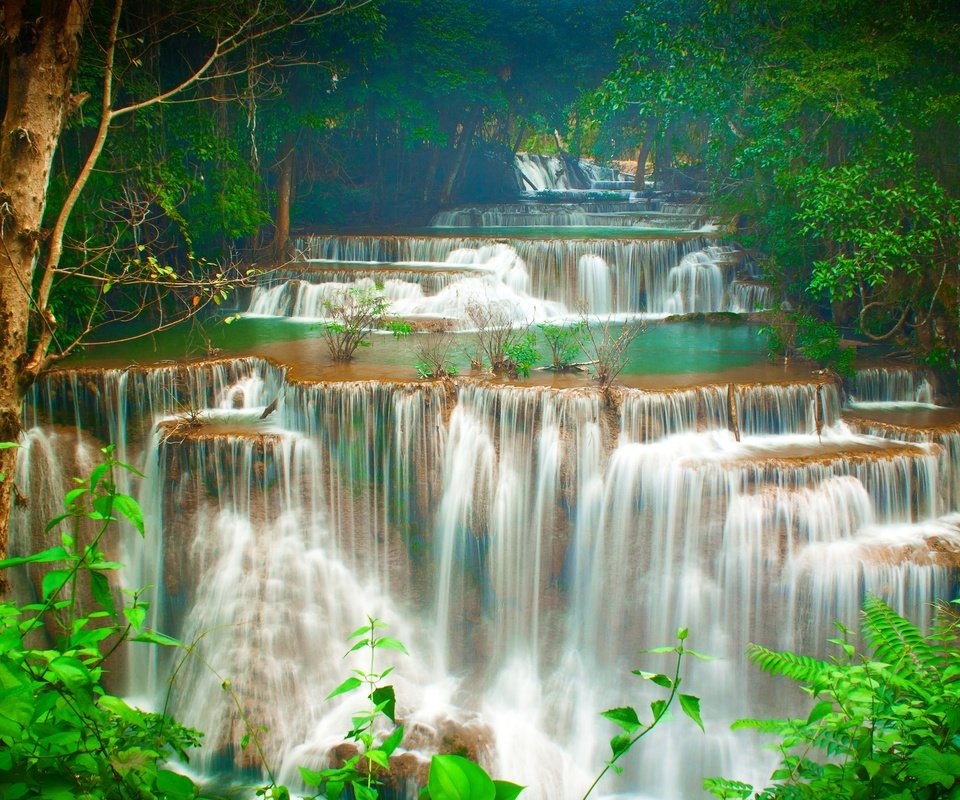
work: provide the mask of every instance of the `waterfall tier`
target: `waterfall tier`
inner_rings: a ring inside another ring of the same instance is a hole
[[[153,585],[153,625],[197,645],[217,674],[192,659],[173,686],[172,707],[185,721],[207,730],[201,769],[235,758],[243,725],[220,683],[228,677],[249,719],[268,728],[263,745],[282,780],[296,782],[298,765],[320,767],[349,727],[350,701],[320,702],[351,666],[340,658],[345,635],[371,613],[386,619],[416,657],[396,662],[400,714],[417,733],[409,753],[421,762],[445,735],[469,743],[500,776],[528,785],[531,799],[579,796],[604,758],[610,733],[596,711],[637,701],[648,688],[623,681],[630,668],[660,669],[637,654],[640,649],[669,642],[677,626],[689,626],[695,647],[722,660],[693,666],[684,680],[702,696],[710,737],[671,721],[660,746],[643,751],[617,785],[631,796],[690,797],[703,775],[765,772],[730,745],[724,728],[734,717],[786,712],[781,697],[745,668],[745,643],[814,650],[835,616],[852,623],[864,592],[875,592],[912,616],[934,599],[950,599],[960,558],[960,420],[939,419],[934,429],[844,415],[833,383],[718,384],[664,391],[618,390],[612,400],[597,391],[508,386],[477,381],[310,383],[294,381],[264,360],[250,358],[152,369],[57,371],[37,381],[25,416],[34,424],[21,454],[18,480],[54,497],[69,471],[89,463],[92,437],[116,442],[122,455],[150,476],[139,491],[149,534],[125,544],[126,585]],[[129,667],[129,693],[147,700],[162,697],[171,666],[159,652]]]

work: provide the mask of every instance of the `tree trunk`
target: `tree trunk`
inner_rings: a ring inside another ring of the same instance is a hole
[[[644,137],[638,154],[636,170],[634,182],[634,190],[638,191],[642,190],[646,187],[645,180],[646,165],[655,140],[659,125],[659,120],[655,118],[651,118],[646,122]]]
[[[287,259],[290,228],[290,220],[294,165],[295,157],[295,136],[289,133],[284,136],[280,151],[278,184],[277,182],[277,202],[275,222],[275,232],[273,245],[274,255],[277,263],[284,263]]]
[[[454,161],[440,194],[439,202],[443,205],[449,204],[455,186],[472,147],[473,138],[482,119],[482,107],[478,105],[472,111],[459,136]]]
[[[436,176],[438,171],[441,154],[440,149],[436,147],[431,147],[431,154],[423,186],[422,199],[425,204],[430,203],[434,193],[434,188],[436,181]]]
[[[45,0],[38,11],[29,12],[24,3],[10,0],[4,4],[3,29],[7,73],[6,102],[0,137],[0,341],[0,441],[17,441],[21,429],[20,408],[26,384],[21,370],[27,359],[27,336],[33,280],[52,162],[65,119],[83,100],[69,93],[79,54],[79,44],[91,0]],[[8,476],[0,485],[0,558],[6,557],[15,450],[0,450],[0,471]]]

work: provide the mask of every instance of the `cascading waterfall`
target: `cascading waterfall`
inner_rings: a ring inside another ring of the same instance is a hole
[[[169,368],[53,373],[37,386],[29,410],[35,424],[77,421],[93,435],[120,437],[130,458],[150,474],[140,498],[149,520],[147,541],[131,536],[126,582],[155,584],[155,626],[200,645],[205,660],[188,663],[172,690],[173,709],[208,733],[201,769],[244,756],[234,749],[243,727],[221,682],[227,679],[250,719],[267,726],[266,752],[285,780],[296,782],[296,766],[320,767],[349,725],[349,704],[318,702],[345,674],[342,637],[369,613],[387,618],[418,658],[398,665],[401,712],[417,719],[416,759],[426,758],[451,725],[474,743],[496,775],[530,785],[530,798],[578,797],[602,762],[610,733],[596,711],[627,703],[642,705],[649,687],[625,682],[629,669],[663,666],[640,662],[639,649],[670,641],[677,626],[688,625],[697,648],[723,660],[693,667],[687,677],[709,711],[709,736],[671,720],[609,791],[676,800],[694,795],[704,774],[762,778],[766,763],[744,755],[724,726],[736,717],[784,710],[743,665],[746,641],[816,650],[833,616],[852,622],[863,591],[875,591],[908,614],[952,591],[960,539],[957,484],[960,450],[952,436],[912,436],[894,426],[856,433],[841,420],[838,390],[832,383],[713,385],[666,391],[623,390],[614,408],[597,391],[510,387],[463,380],[452,395],[441,383],[299,383],[263,360],[243,359]],[[130,668],[132,695],[161,703],[170,666],[158,654]],[[184,425],[183,407],[199,411],[204,424]],[[280,407],[264,421],[258,412],[276,396]],[[741,441],[728,428],[734,402]]]
[[[849,402],[858,404],[871,403],[914,403],[933,404],[936,392],[930,375],[922,370],[899,368],[865,368],[858,370],[849,385]]]
[[[834,617],[853,624],[864,592],[874,592],[914,619],[933,601],[953,596],[960,557],[960,423],[931,404],[936,390],[925,374],[909,370],[863,369],[846,388],[846,408],[837,385],[821,377],[735,382],[720,373],[695,386],[650,390],[514,386],[470,378],[440,382],[307,382],[258,357],[148,367],[60,370],[40,378],[28,398],[17,480],[31,495],[58,501],[70,475],[87,471],[103,442],[148,476],[140,485],[121,475],[121,490],[138,496],[146,517],[147,538],[120,530],[124,588],[149,587],[150,625],[198,646],[172,686],[170,653],[132,647],[125,675],[128,695],[145,704],[165,705],[208,734],[196,766],[202,772],[259,766],[237,744],[246,729],[236,703],[253,725],[265,725],[264,749],[279,779],[296,787],[299,767],[328,766],[356,707],[350,698],[321,701],[357,664],[341,658],[345,636],[370,614],[385,619],[414,655],[390,659],[407,734],[395,784],[399,796],[412,798],[431,754],[455,746],[475,754],[495,776],[528,785],[528,800],[579,798],[607,757],[611,727],[597,712],[629,704],[641,709],[658,694],[630,669],[666,670],[642,649],[671,642],[678,626],[689,627],[692,646],[720,660],[689,665],[684,684],[703,699],[706,736],[681,719],[669,720],[601,791],[629,800],[687,800],[707,774],[764,782],[772,765],[727,728],[736,717],[803,713],[745,663],[746,642],[820,653]],[[326,319],[330,302],[349,289],[382,291],[396,316],[445,319],[451,328],[471,328],[470,307],[491,304],[511,323],[589,315],[752,311],[775,302],[745,260],[716,244],[703,207],[629,193],[597,200],[583,192],[625,176],[563,159],[520,156],[527,188],[569,191],[569,200],[447,210],[433,219],[434,226],[596,226],[623,230],[583,231],[422,232],[409,235],[311,235],[296,241],[304,260],[266,277],[251,295],[249,315]],[[26,534],[55,510],[41,503],[13,515],[13,547],[29,548]],[[629,231],[655,225],[690,233]]]
[[[610,181],[620,181],[622,174],[615,170],[599,166],[591,162],[553,156],[520,153],[516,157],[515,163],[518,172],[523,175],[523,189],[532,191],[591,189],[596,182]]]

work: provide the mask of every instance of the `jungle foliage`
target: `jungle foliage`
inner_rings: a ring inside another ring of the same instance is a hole
[[[770,777],[774,784],[756,793],[748,784],[726,779],[708,779],[704,786],[719,798],[746,798],[752,795],[763,800],[799,800],[805,798],[932,800],[955,798],[960,784],[960,683],[960,651],[956,648],[960,622],[955,608],[941,607],[937,622],[928,635],[875,596],[864,602],[861,631],[869,651],[858,653],[853,632],[838,624],[840,636],[829,640],[839,651],[836,657],[824,659],[752,645],[748,656],[762,671],[797,682],[816,702],[806,717],[776,720],[739,720],[733,729],[751,729],[778,737],[779,766]]]
[[[683,183],[709,188],[736,218],[736,238],[769,254],[767,273],[806,312],[848,327],[865,340],[893,342],[942,367],[958,367],[960,275],[956,267],[960,253],[960,173],[956,144],[960,139],[960,16],[956,4],[930,0],[900,0],[891,3],[785,0],[770,3],[717,0],[652,1],[637,4],[627,15],[617,41],[619,61],[593,98],[594,113],[604,132],[597,143],[648,150],[660,185]]]

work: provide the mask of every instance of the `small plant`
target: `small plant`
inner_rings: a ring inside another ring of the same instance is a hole
[[[431,333],[416,347],[416,355],[417,361],[415,365],[419,379],[454,377],[458,374],[458,370],[451,357],[451,352],[453,345],[453,337],[448,333]]]
[[[608,318],[607,321],[597,326],[586,325],[584,337],[584,349],[592,361],[594,368],[594,378],[604,393],[608,393],[613,382],[625,368],[627,361],[627,352],[630,345],[645,329],[640,321],[625,321],[619,331],[615,332],[612,321]]]
[[[65,511],[47,525],[46,532],[59,531],[59,544],[39,552],[0,560],[0,570],[42,565],[47,570],[38,576],[39,600],[22,605],[10,600],[0,603],[0,689],[3,710],[0,720],[0,796],[7,798],[164,798],[186,800],[197,797],[198,789],[189,778],[164,767],[172,756],[187,761],[187,751],[200,743],[201,734],[162,714],[141,711],[107,692],[102,684],[105,660],[127,641],[179,647],[178,641],[144,627],[148,607],[137,592],[124,592],[129,601],[118,606],[106,575],[122,566],[108,559],[100,546],[104,536],[123,517],[143,536],[143,516],[137,501],[116,489],[115,476],[118,469],[139,474],[133,467],[113,459],[113,447],[106,447],[103,462],[64,496]]]
[[[512,378],[525,377],[529,376],[532,367],[540,357],[540,353],[536,349],[536,337],[531,333],[527,333],[521,337],[505,345],[503,352],[504,359],[503,368],[507,375]]]
[[[370,337],[375,328],[382,327],[392,331],[396,337],[408,335],[413,327],[405,321],[386,321],[385,316],[390,303],[377,288],[351,287],[340,292],[334,297],[323,302],[324,309],[331,319],[322,326],[321,331],[332,357],[336,361],[350,361],[358,348],[370,346]]]
[[[389,758],[401,742],[404,728],[395,721],[396,698],[393,687],[381,683],[393,671],[390,667],[376,672],[375,658],[378,650],[391,650],[407,654],[406,647],[397,639],[377,634],[387,625],[380,620],[368,616],[368,623],[351,633],[349,638],[353,643],[346,655],[361,650],[369,651],[369,668],[358,669],[327,696],[326,700],[364,688],[370,705],[353,716],[351,729],[345,738],[355,743],[358,751],[341,766],[317,771],[301,767],[300,772],[305,784],[321,790],[313,797],[337,800],[348,786],[355,800],[378,800],[380,783],[376,773],[389,770]],[[374,728],[382,718],[387,720],[394,726],[389,736],[378,742]]]
[[[549,323],[542,323],[538,326],[542,332],[550,352],[551,364],[549,368],[556,372],[566,371],[572,368],[573,363],[576,358],[582,355],[583,339],[588,325],[583,319],[574,324],[566,326]]]
[[[769,325],[760,328],[759,332],[767,336],[771,359],[780,355],[786,361],[795,354],[817,362],[822,368],[831,369],[844,376],[852,376],[854,372],[855,349],[850,347],[842,347],[840,333],[833,324],[819,319],[805,312],[798,311],[789,314],[779,313],[772,317]]]
[[[490,370],[496,375],[505,374],[514,378],[527,375],[539,356],[535,348],[535,339],[529,331],[529,325],[515,326],[502,308],[494,305],[473,304],[467,310],[468,316],[477,327],[478,345],[478,354],[485,359]]]
[[[675,701],[679,700],[681,709],[700,729],[704,729],[701,717],[699,697],[678,692],[682,681],[680,673],[684,659],[691,656],[705,661],[711,658],[684,647],[689,632],[685,627],[677,630],[677,645],[652,648],[644,652],[659,654],[668,653],[676,655],[672,675],[633,670],[633,674],[667,690],[667,698],[651,702],[652,720],[646,723],[641,722],[634,707],[615,708],[602,712],[602,716],[619,726],[621,731],[610,740],[612,758],[606,764],[581,799],[586,800],[606,774],[612,770],[619,774],[621,770],[617,762],[662,721]]]
[[[858,655],[849,630],[838,624],[841,635],[829,641],[839,649],[838,655],[828,660],[751,645],[748,657],[767,674],[784,676],[798,683],[816,702],[806,717],[777,720],[738,720],[733,729],[753,729],[779,737],[781,764],[771,777],[775,784],[755,794],[763,800],[794,798],[853,800],[883,798],[910,800],[953,800],[960,792],[960,655],[957,644],[960,622],[955,609],[942,606],[932,631],[927,635],[876,597],[867,599],[862,610],[862,632],[871,652]],[[753,793],[753,786],[723,778],[708,778],[703,785],[717,798],[747,798]]]

